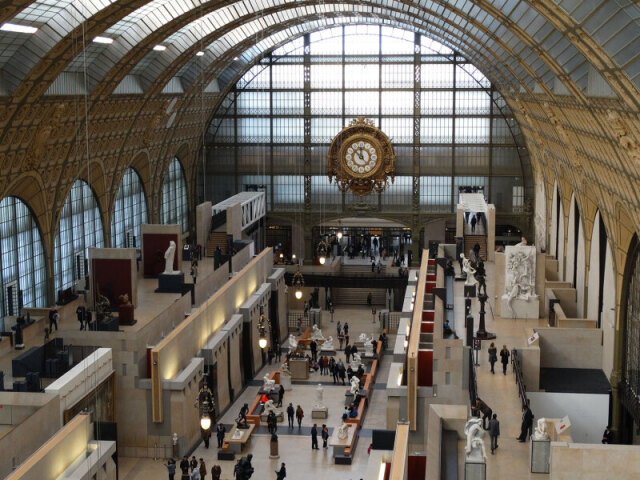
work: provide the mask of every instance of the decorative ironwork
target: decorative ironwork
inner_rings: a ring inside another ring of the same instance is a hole
[[[264,349],[267,345],[268,341],[267,340],[267,335],[271,330],[271,323],[269,318],[264,313],[264,308],[261,304],[260,309],[260,315],[258,321],[259,343],[260,348]]]
[[[361,197],[369,194],[373,191],[381,192],[388,186],[389,178],[393,183],[395,172],[395,153],[390,140],[380,129],[376,128],[373,121],[362,117],[358,117],[350,122],[333,140],[330,147],[328,157],[328,174],[330,183],[335,178],[339,189],[343,192],[349,190]]]
[[[303,274],[300,272],[299,267],[293,275],[291,283],[292,287],[295,288],[295,295],[298,300],[302,298],[302,288],[304,287],[305,283]]]

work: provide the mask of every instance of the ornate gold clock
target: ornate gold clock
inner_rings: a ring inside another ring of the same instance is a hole
[[[332,141],[328,156],[328,174],[330,182],[336,177],[336,183],[341,191],[349,190],[362,197],[369,194],[373,191],[383,191],[387,186],[390,179],[393,183],[395,172],[395,154],[390,140],[381,130],[375,127],[373,121],[359,117],[350,122]]]

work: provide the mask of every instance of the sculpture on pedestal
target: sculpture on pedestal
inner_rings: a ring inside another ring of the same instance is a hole
[[[338,439],[344,440],[348,438],[348,432],[349,424],[347,423],[343,423],[338,429],[337,435]]]
[[[315,324],[312,327],[312,339],[316,341],[325,339],[319,327]]]
[[[174,241],[170,241],[169,246],[165,252],[164,256],[165,260],[165,269],[163,274],[174,274],[181,273],[178,271],[174,271],[173,266],[176,248],[176,245]]]
[[[350,392],[353,396],[357,395],[360,389],[360,380],[356,375],[352,376],[350,381],[351,383]]]
[[[362,363],[360,354],[358,353],[356,353],[352,355],[352,359],[351,364],[353,370],[357,369],[361,364]]]
[[[321,351],[331,351],[335,350],[334,341],[333,337],[331,336],[326,340],[325,340],[321,347]]]
[[[263,378],[263,385],[262,390],[267,391],[269,392],[275,388],[275,380],[273,380],[269,379],[269,373],[266,373]]]
[[[112,316],[111,307],[111,303],[107,297],[98,293],[96,301],[96,318],[99,323],[102,323],[110,321]]]
[[[484,434],[483,423],[482,419],[478,418],[471,418],[466,422],[464,429],[464,433],[466,436],[466,442],[465,451],[468,458],[480,454],[482,458],[486,461],[487,458],[483,438]]]
[[[240,412],[236,418],[236,424],[238,429],[244,429],[249,428],[247,424],[247,420],[246,416],[249,412],[249,408],[248,403],[245,403],[241,408]]]
[[[475,285],[475,280],[473,276],[476,271],[471,265],[470,260],[466,257],[465,257],[464,253],[460,253],[460,257],[462,260],[462,270],[466,276],[465,285]]]
[[[277,416],[281,415],[282,413],[282,409],[280,409],[275,405],[274,401],[270,399],[263,405],[263,414],[265,413],[267,414],[271,412],[272,412]]]
[[[532,436],[532,440],[537,441],[549,440],[549,436],[547,432],[547,424],[545,418],[540,418],[537,422],[536,427]]]
[[[318,384],[317,388],[315,389],[316,395],[316,402],[314,406],[314,408],[325,408],[324,404],[323,403],[323,390],[324,390],[321,384]]]
[[[536,250],[534,246],[521,245],[523,246],[507,246],[505,250],[505,292],[502,298],[508,307],[513,318],[517,317],[514,307],[514,300],[519,299],[528,302],[532,300],[537,300],[537,295],[535,294]],[[524,238],[522,243],[527,241]]]
[[[298,346],[298,344],[297,340],[293,334],[290,334],[288,339],[288,343],[290,348],[295,350]]]
[[[364,343],[366,343],[368,339],[368,338],[366,333],[361,333],[359,336],[359,342]]]
[[[368,340],[364,343],[365,351],[365,355],[369,357],[371,357],[374,355],[373,338],[369,339],[366,339]]]
[[[478,284],[478,295],[486,295],[486,273],[483,260],[479,257],[476,265],[476,269],[474,277]]]

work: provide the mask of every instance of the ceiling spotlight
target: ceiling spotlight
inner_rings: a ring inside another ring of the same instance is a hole
[[[202,51],[198,51],[196,54],[196,56],[204,56],[205,53]]]
[[[112,44],[114,41],[114,39],[108,37],[96,36],[93,40],[94,43],[107,44]]]
[[[239,60],[239,56],[238,58],[237,56],[233,58],[234,61],[238,61]]]
[[[37,32],[38,28],[32,26],[22,25],[15,24],[6,22],[0,26],[0,30],[4,31],[33,34],[33,33]]]
[[[165,51],[167,47],[163,45],[157,45],[153,47],[154,52],[155,51]]]

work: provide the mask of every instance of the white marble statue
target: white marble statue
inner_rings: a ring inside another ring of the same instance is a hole
[[[509,312],[514,319],[516,315],[513,302],[517,299],[528,302],[533,299],[538,300],[535,291],[536,259],[536,248],[533,246],[523,245],[521,246],[507,246],[505,249],[505,291],[502,297],[511,312]]]
[[[291,376],[291,373],[288,367],[288,365],[286,362],[282,364],[280,368],[280,376]]]
[[[360,380],[356,375],[352,376],[350,381],[351,383],[350,392],[353,396],[357,395],[360,389]]]
[[[365,356],[371,357],[374,355],[374,351],[373,342],[374,341],[373,336],[372,337],[367,339],[364,344],[365,352]]]
[[[361,333],[359,336],[359,342],[364,343],[366,343],[368,338],[366,333]]]
[[[275,380],[269,379],[269,373],[266,373],[263,378],[263,385],[262,390],[265,391],[270,391],[274,389],[275,387]]]
[[[293,334],[290,334],[288,340],[289,347],[294,350],[297,349],[298,345],[298,344],[297,340]]]
[[[311,338],[316,341],[321,341],[325,340],[325,338],[322,333],[322,332],[319,327],[315,324],[312,327],[312,334]]]
[[[176,249],[176,245],[174,241],[170,241],[169,247],[165,252],[164,256],[165,260],[165,267],[164,274],[176,274],[181,273],[178,271],[174,271],[173,268],[175,253]]]
[[[323,390],[322,384],[318,384],[317,388],[315,389],[316,395],[316,402],[314,406],[314,408],[324,408],[323,399]]]
[[[536,213],[534,222],[535,224],[535,241],[538,253],[540,253],[542,249],[546,249],[546,221],[544,212],[540,211]]]
[[[354,355],[353,353],[351,364],[350,364],[353,370],[357,370],[357,369],[361,364],[362,362],[361,357],[359,353],[355,353]]]
[[[549,436],[547,432],[547,424],[545,418],[541,418],[537,420],[536,427],[534,431],[532,436],[532,440],[539,441],[545,440],[549,440]]]
[[[335,350],[334,341],[333,337],[331,335],[329,338],[325,340],[321,347],[321,351],[333,351]]]
[[[462,270],[466,276],[465,285],[475,285],[476,281],[474,275],[476,273],[475,269],[471,265],[470,260],[461,252],[460,257],[462,260]]]
[[[282,414],[282,409],[278,408],[275,404],[273,400],[270,399],[264,404],[262,413],[265,414],[269,414],[273,410],[274,414],[278,415]]]
[[[485,462],[487,458],[483,439],[484,431],[482,423],[482,419],[473,417],[467,421],[464,428],[464,433],[466,436],[466,443],[465,450],[467,458],[477,456],[479,453]]]
[[[239,428],[235,430],[232,436],[232,439],[237,440],[241,439],[244,433],[244,430]]]
[[[518,247],[527,246],[528,244],[526,237],[522,236],[521,239],[521,241],[514,246]]]
[[[347,423],[343,423],[338,429],[337,435],[338,439],[344,440],[348,438],[348,432],[349,424]]]

